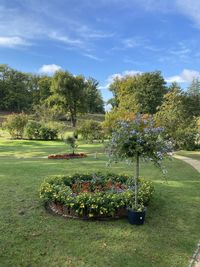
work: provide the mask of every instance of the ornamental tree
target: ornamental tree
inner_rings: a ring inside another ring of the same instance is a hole
[[[138,205],[138,180],[140,173],[140,159],[148,160],[152,161],[155,165],[159,167],[164,171],[161,164],[165,156],[169,156],[169,154],[172,150],[172,142],[169,140],[164,140],[162,136],[165,128],[157,126],[152,116],[136,115],[134,119],[130,121],[122,121],[118,122],[116,129],[112,134],[111,138],[108,144],[108,153],[111,161],[117,162],[123,160],[125,160],[131,163],[135,162],[136,165],[134,181],[135,181],[135,207],[139,206]]]

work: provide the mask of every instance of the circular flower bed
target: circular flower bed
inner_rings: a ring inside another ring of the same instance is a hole
[[[70,153],[68,154],[52,154],[48,156],[48,159],[67,159],[82,158],[86,157],[88,156],[84,153]]]
[[[105,218],[109,217],[118,218],[126,215],[126,209],[134,203],[134,186],[132,186],[133,182],[131,178],[125,175],[107,174],[98,173],[96,174],[75,174],[72,176],[58,176],[48,177],[42,184],[40,190],[40,196],[44,201],[47,207],[54,212],[68,217],[79,218]],[[151,182],[141,179],[140,178],[138,186],[138,201],[146,206],[147,206],[152,196],[154,189]]]

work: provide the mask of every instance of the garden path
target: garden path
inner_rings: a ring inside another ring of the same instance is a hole
[[[199,172],[200,172],[200,161],[198,160],[183,156],[177,155],[173,155],[174,158],[182,160],[189,164]]]

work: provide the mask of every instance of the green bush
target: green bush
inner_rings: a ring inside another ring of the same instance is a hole
[[[25,129],[25,136],[29,139],[39,139],[40,137],[40,132],[41,124],[38,122],[34,121],[30,121],[26,124]]]
[[[42,184],[40,190],[40,197],[46,202],[51,201],[62,204],[73,209],[79,216],[86,216],[90,217],[101,216],[113,216],[119,208],[125,208],[132,205],[134,202],[134,186],[130,186],[129,177],[125,175],[108,174],[99,173],[95,174],[75,174],[72,176],[55,176],[47,178]],[[142,179],[139,180],[138,201],[141,204],[147,205],[152,197],[154,189],[151,183]]]
[[[28,121],[28,116],[26,114],[22,113],[18,114],[12,114],[7,117],[7,121],[3,123],[3,128],[4,128],[8,131],[12,138],[20,139],[23,138],[24,129]]]
[[[93,142],[95,140],[101,140],[103,143],[105,136],[104,131],[102,126],[101,123],[98,122],[93,120],[87,120],[82,123],[83,124],[79,127],[78,131],[82,136],[82,138],[88,142]]]
[[[39,134],[40,138],[40,139],[45,140],[54,140],[58,138],[58,133],[57,129],[52,129],[45,126],[41,126],[39,131],[40,135]]]
[[[58,138],[58,130],[47,126],[35,121],[29,121],[26,125],[24,132],[25,132],[25,136],[29,139],[34,139],[49,140],[53,140]]]

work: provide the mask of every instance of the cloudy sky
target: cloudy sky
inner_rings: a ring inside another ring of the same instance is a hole
[[[194,0],[8,0],[0,0],[0,63],[5,63],[16,69],[28,72],[51,74],[59,69],[64,69],[76,74],[82,74],[88,77],[93,77],[99,81],[101,90],[105,100],[111,96],[107,88],[109,84],[116,75],[120,76],[148,71],[160,70],[167,82],[178,81],[184,88],[191,82],[192,78],[200,75],[200,0]]]

